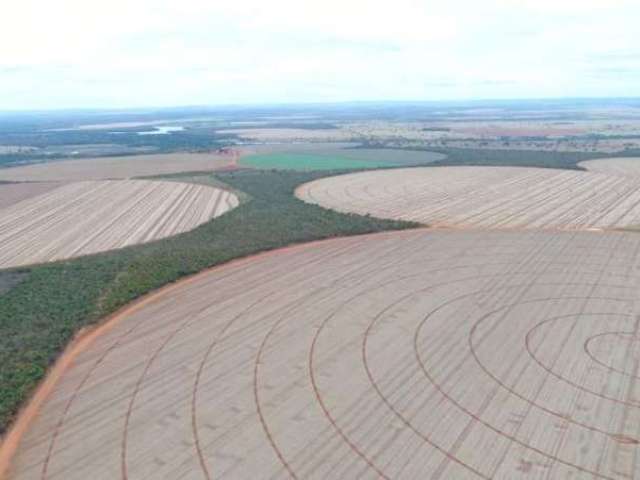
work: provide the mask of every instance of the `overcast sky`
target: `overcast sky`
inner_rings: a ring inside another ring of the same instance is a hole
[[[93,107],[119,107],[368,100],[427,100],[607,96],[640,96],[640,0],[183,0],[177,1],[161,0],[23,0],[4,2],[0,19],[0,110]]]

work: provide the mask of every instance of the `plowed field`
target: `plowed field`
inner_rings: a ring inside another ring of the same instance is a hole
[[[237,205],[237,198],[228,192],[211,187],[172,182],[138,181],[93,181],[72,183],[52,189],[43,188],[44,193],[9,205],[0,209],[0,268],[64,259],[147,242],[190,230],[214,217],[219,216]],[[0,199],[3,189],[11,186],[0,186]]]
[[[627,233],[415,231],[324,242],[265,255],[218,268],[166,290],[127,310],[87,348],[81,349],[29,428],[13,464],[11,479],[285,479],[466,479],[589,478],[621,480],[636,477],[640,424],[638,270],[639,236]]]
[[[436,167],[428,168],[386,170],[358,173],[321,179],[297,188],[297,196],[305,201],[344,212],[372,215],[376,217],[417,221],[434,226],[461,228],[520,229],[609,229],[640,225],[640,178],[600,173],[563,170],[510,167]]]
[[[591,160],[582,162],[578,165],[590,171],[591,171],[630,177],[631,176],[640,176],[640,158],[628,157],[623,157],[619,158],[615,158]]]
[[[166,154],[135,155],[131,156],[90,158],[54,161],[39,164],[0,169],[0,180],[13,181],[68,181],[122,179],[144,176],[164,175],[181,172],[198,171],[211,171],[234,166],[236,159],[234,155],[211,153],[172,153]]]
[[[24,200],[34,197],[52,190],[61,186],[63,184],[50,182],[43,182],[41,183],[18,183],[0,184],[0,209],[4,208]]]

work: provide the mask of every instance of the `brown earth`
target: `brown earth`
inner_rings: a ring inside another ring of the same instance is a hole
[[[103,157],[54,161],[40,164],[0,169],[0,180],[11,181],[71,181],[117,179],[124,179],[143,176],[163,175],[183,172],[206,171],[213,171],[222,168],[228,168],[236,164],[236,156],[231,152],[227,154],[221,153],[183,153],[140,155],[116,157]]]
[[[563,170],[509,167],[433,167],[366,172],[321,179],[297,188],[297,196],[305,201],[344,212],[373,215],[377,217],[416,221],[434,226],[461,228],[520,229],[565,229],[570,230],[609,229],[640,225],[640,177],[623,177],[609,174]]]
[[[640,427],[639,406],[638,305],[640,237],[634,234],[574,232],[465,232],[426,230],[328,241],[262,255],[214,269],[168,289],[125,311],[103,332],[75,353],[23,437],[8,479],[138,479],[399,478],[457,479],[594,478],[620,480],[635,477]]]
[[[65,259],[151,241],[187,231],[239,205],[236,196],[226,191],[202,185],[193,185],[184,183],[135,180],[93,181],[71,183],[0,209],[0,268]]]
[[[590,171],[626,177],[640,177],[640,158],[634,157],[619,157],[617,158],[606,158],[580,162],[578,165]]]
[[[0,210],[14,204],[45,193],[60,187],[63,183],[49,182],[41,182],[37,183],[20,183],[0,184]]]

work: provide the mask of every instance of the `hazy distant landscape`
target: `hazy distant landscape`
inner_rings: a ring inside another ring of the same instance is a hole
[[[328,106],[312,105],[281,107],[194,108],[151,111],[53,113],[39,114],[0,114],[0,165],[7,167],[70,159],[184,152],[202,153],[230,147],[289,154],[299,151],[324,154],[345,144],[351,149],[390,148],[408,150],[427,150],[444,153],[450,150],[467,150],[471,159],[475,150],[540,151],[552,154],[573,153],[614,156],[632,156],[640,151],[640,101],[621,100],[578,100],[531,102],[416,103],[347,104]]]

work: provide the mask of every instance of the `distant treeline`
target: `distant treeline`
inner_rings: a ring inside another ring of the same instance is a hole
[[[447,155],[444,159],[429,164],[435,166],[471,165],[480,166],[519,166],[549,168],[582,169],[576,165],[582,161],[606,157],[619,157],[628,156],[634,152],[627,151],[616,154],[577,152],[551,151],[491,149],[467,148],[448,148],[427,147],[423,148],[404,148],[403,150],[425,151],[441,153]],[[360,148],[385,148],[385,145],[378,143],[368,143]]]
[[[428,149],[432,151],[437,151],[447,155],[446,159],[434,163],[433,165],[467,165],[490,166],[515,166],[549,168],[582,169],[576,165],[580,162],[603,157],[602,153],[571,152],[557,151],[512,150],[445,148],[447,149]]]
[[[115,133],[105,130],[40,131],[20,132],[0,131],[0,145],[28,146],[43,148],[52,146],[75,145],[108,144],[126,145],[132,147],[151,146],[163,149],[188,148],[205,148],[217,145],[236,137],[235,135],[226,133],[217,133],[210,129],[188,129],[181,131],[158,135],[139,135],[140,128],[130,131],[128,129],[121,132]],[[141,131],[148,131],[153,129],[148,127]]]
[[[47,132],[42,131],[20,132],[0,132],[0,145],[35,147],[39,150],[0,154],[0,168],[24,164],[43,162],[54,159],[79,157],[71,154],[74,148],[89,145],[114,145],[125,147],[118,152],[107,152],[103,155],[114,156],[128,155],[140,153],[166,153],[178,151],[205,151],[220,148],[226,146],[238,137],[229,133],[215,132],[211,129],[189,129],[182,131],[156,135],[138,135],[139,128],[134,130],[121,133],[110,133],[106,131],[82,130]],[[100,153],[82,154],[82,156],[100,156]],[[141,131],[150,131],[148,127]],[[69,147],[66,152],[62,147]]]
[[[312,130],[332,130],[340,128],[337,125],[323,122],[321,123],[313,123],[283,122],[269,122],[269,123],[238,125],[233,125],[215,126],[215,131],[233,130],[266,129],[264,128],[273,129],[289,129]]]

